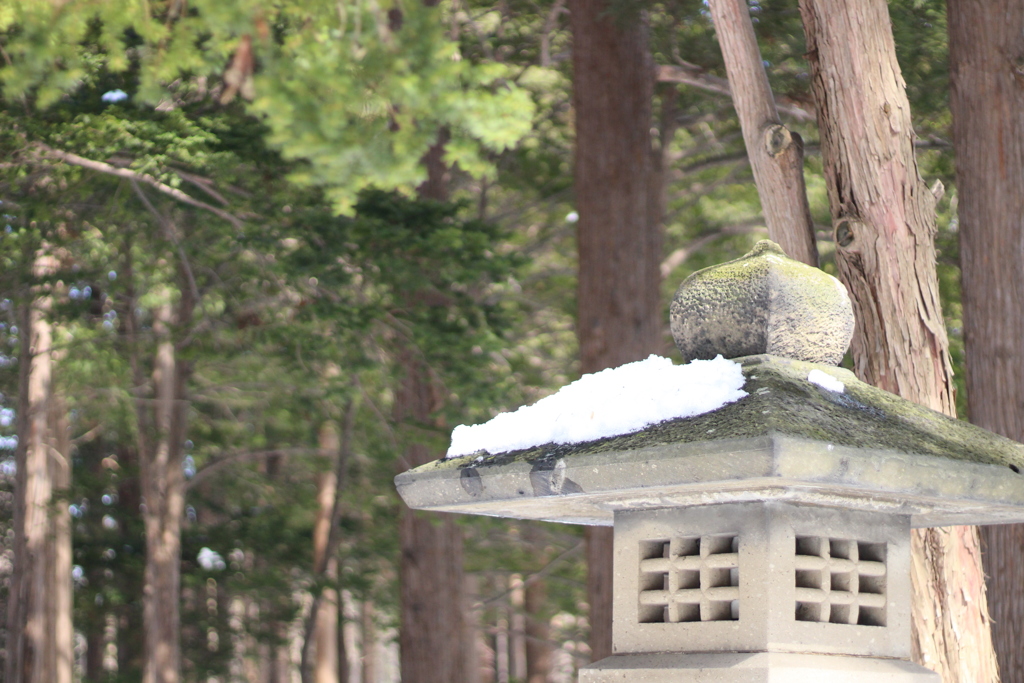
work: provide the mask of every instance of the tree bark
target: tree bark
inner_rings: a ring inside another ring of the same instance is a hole
[[[186,385],[190,369],[177,355],[174,330],[175,325],[187,325],[191,320],[195,303],[188,286],[182,287],[178,304],[175,311],[170,288],[158,293],[161,302],[154,307],[152,332],[156,342],[151,378],[152,397],[150,401],[138,400],[140,485],[146,541],[146,561],[143,592],[143,618],[145,633],[145,663],[143,674],[143,683],[177,683],[180,678],[180,545],[181,521],[184,510],[185,488],[182,461],[187,422]],[[141,357],[132,360],[136,375],[136,386],[146,386]],[[137,321],[132,321],[134,353],[138,354]]]
[[[443,683],[466,680],[467,648],[473,646],[466,641],[462,532],[449,514],[415,512],[403,505],[400,512],[399,531],[401,554],[399,571],[400,593],[400,664],[403,683]],[[434,412],[443,404],[444,398],[430,376],[429,369],[412,348],[401,348],[398,360],[403,376],[395,394],[394,417],[396,424],[431,425]],[[447,131],[441,130],[436,143],[422,159],[429,179],[417,189],[421,199],[445,201],[448,193],[447,180],[449,171],[443,160],[444,146],[448,138]],[[412,468],[434,460],[439,456],[422,444],[413,442],[404,449],[402,468]]]
[[[349,400],[343,412],[343,433],[339,436],[333,424],[325,423],[320,432],[320,453],[333,452],[333,470],[330,477],[320,477],[319,508],[314,530],[314,553],[313,574],[316,579],[334,581],[338,576],[337,551],[341,541],[342,492],[345,488],[348,459],[352,451],[352,435],[354,430],[357,407],[355,400]],[[342,672],[341,657],[344,651],[338,631],[339,606],[337,589],[325,587],[314,595],[305,621],[300,660],[300,677],[303,683],[319,683],[321,675],[332,681],[337,681]],[[318,649],[322,645],[329,661],[320,667],[320,650],[313,652],[315,644]],[[323,618],[321,610],[326,610],[329,616]]]
[[[467,637],[467,683],[493,683],[493,666],[490,662],[489,649],[482,619],[483,611],[480,601],[479,576],[474,573],[465,573],[465,602]]]
[[[746,0],[710,0],[709,5],[727,71],[733,103],[738,115],[748,156],[753,172],[770,238],[779,244],[790,257],[812,266],[818,267],[818,255],[803,173],[803,142],[799,134],[791,131],[782,124],[762,60]]]
[[[550,675],[554,648],[550,640],[550,629],[547,606],[547,583],[544,575],[536,573],[527,577],[524,586],[523,609],[525,620],[526,656],[526,667],[525,683],[546,683]],[[523,541],[533,548],[538,562],[547,567],[552,559],[547,536],[542,526],[536,523],[528,522],[521,527]],[[666,142],[663,136],[662,145]]]
[[[510,657],[510,678],[514,680],[521,680],[525,677],[527,668],[526,635],[526,623],[524,611],[525,594],[523,580],[520,574],[514,573],[509,578],[509,609]]]
[[[366,599],[361,603],[360,620],[362,639],[362,664],[361,683],[377,683],[376,662],[376,650],[377,642],[374,604],[372,600]]]
[[[72,570],[72,524],[66,501],[60,499],[71,487],[71,448],[67,407],[63,395],[51,385],[48,422],[50,437],[48,464],[56,498],[48,511],[51,516],[51,529],[48,541],[47,579],[48,622],[53,628],[49,635],[53,640],[52,659],[53,683],[72,683],[74,648]],[[54,368],[64,353],[54,353]]]
[[[149,447],[142,449],[141,476],[147,549],[144,594],[144,621],[146,625],[146,665],[144,671],[144,683],[177,683],[180,673],[179,608],[180,586],[180,528],[184,505],[184,482],[181,463],[185,416],[181,404],[184,399],[184,374],[179,365],[171,330],[174,322],[170,294],[165,292],[165,301],[153,310],[153,331],[157,344],[152,375],[154,398],[152,422],[154,430]]]
[[[1024,441],[1024,310],[1024,270],[1020,261],[1024,250],[1024,5],[1020,0],[948,0],[951,89],[950,97],[959,202],[959,229],[963,303],[966,382],[969,416],[973,423],[1019,441]],[[1024,525],[986,526],[981,532],[993,621],[993,638],[1003,680],[1009,683],[1024,683],[1024,652],[1019,637],[1024,615]]]
[[[987,587],[991,608],[993,644],[997,655],[1001,680],[1007,683],[1024,683],[1024,650],[1021,645],[1020,634],[1021,625],[1024,621],[1024,605],[1022,605],[1021,590],[1024,583],[1024,524],[982,526],[983,564],[987,573]]]
[[[337,560],[333,557],[327,557],[329,536],[333,522],[337,487],[336,461],[341,455],[340,436],[336,426],[327,420],[321,427],[319,434],[320,456],[327,460],[330,466],[318,475],[317,488],[318,509],[313,531],[314,551],[314,568],[324,567],[324,577],[330,580],[337,580]],[[314,626],[315,650],[315,660],[313,666],[315,683],[339,683],[338,630],[338,594],[334,588],[323,588]]]
[[[546,584],[543,578],[535,578],[526,582],[525,589],[524,609],[526,617],[526,656],[527,662],[526,683],[547,683],[550,673],[553,648],[549,641],[550,631],[545,609],[547,600],[546,591]]]
[[[836,2],[829,0],[801,0],[800,7],[805,29],[830,207],[834,223],[838,271],[852,296],[857,322],[852,348],[858,378],[949,415],[955,415],[951,366],[935,271],[935,201],[919,175],[913,148],[914,135],[904,83],[896,58],[886,1]],[[950,681],[978,682],[999,680],[991,642],[977,530],[970,527],[915,531],[912,537],[914,602],[912,619],[915,659]]]
[[[400,569],[401,601],[400,657],[403,683],[446,683],[464,680],[463,668],[467,659],[464,652],[463,610],[457,607],[460,603],[462,576],[462,533],[450,515],[434,515],[430,517],[404,509],[399,521],[402,544],[402,561]],[[419,462],[411,461],[410,466],[432,461],[428,455]],[[414,446],[407,454],[418,449]]]
[[[105,640],[105,634],[104,629],[105,625],[103,617],[107,616],[101,613],[98,617],[94,615],[88,625],[88,631],[86,635],[86,654],[84,670],[84,680],[90,683],[101,683],[105,675],[103,667]]]
[[[652,123],[653,66],[648,45],[648,30],[643,18],[626,23],[609,16],[605,0],[569,0],[570,26],[573,37],[573,102],[576,124],[575,179],[579,265],[577,334],[580,346],[581,372],[589,373],[641,359],[658,350],[663,326],[660,305],[660,261],[662,241],[660,228],[652,219],[652,149],[650,131]],[[612,533],[610,528],[591,527],[586,530],[591,656],[595,661],[611,654]]]
[[[70,446],[66,432],[66,416],[60,415],[63,405],[55,395],[53,384],[53,363],[52,330],[48,317],[53,303],[47,285],[34,287],[22,311],[19,387],[14,514],[14,561],[7,608],[7,652],[5,680],[11,683],[71,683],[73,655],[71,612],[71,550],[70,519],[66,503],[59,500],[60,493],[70,485]],[[40,278],[51,275],[57,266],[55,260],[42,249],[33,262],[33,277]]]

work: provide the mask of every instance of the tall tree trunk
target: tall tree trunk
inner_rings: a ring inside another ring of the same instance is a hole
[[[314,567],[324,567],[324,577],[332,581],[337,579],[337,558],[327,557],[329,536],[333,522],[337,485],[336,462],[341,456],[340,436],[333,422],[327,421],[321,427],[319,435],[320,456],[328,460],[330,467],[319,474],[317,496],[318,507],[313,536],[314,544]],[[338,594],[334,588],[323,588],[314,626],[316,655],[314,665],[314,683],[339,683],[338,628]]]
[[[143,610],[136,599],[111,608],[116,617],[116,632],[117,668],[119,675],[129,680],[141,678],[145,663],[145,630]],[[117,461],[120,467],[121,477],[118,484],[118,504],[126,516],[131,517],[141,514],[141,494],[139,476],[139,459],[136,445],[121,443],[117,449]],[[127,595],[142,595],[144,587],[144,572],[134,566],[118,574],[119,588]],[[141,551],[140,537],[129,525],[122,525],[121,532],[122,545],[131,546]],[[121,319],[130,320],[131,316],[124,314]],[[134,296],[129,296],[130,301],[134,301]]]
[[[100,683],[106,677],[103,666],[104,660],[106,613],[99,612],[91,615],[86,636],[86,654],[84,670],[84,680],[90,683]]]
[[[805,29],[828,193],[834,224],[838,272],[852,295],[857,322],[852,348],[857,376],[865,381],[949,415],[955,415],[950,361],[936,278],[934,241],[935,227],[934,198],[920,178],[913,148],[914,135],[905,87],[896,58],[886,0],[843,1],[801,0],[800,7]],[[920,663],[939,672],[944,681],[982,682],[999,680],[991,643],[977,530],[970,527],[914,531],[912,572],[914,591],[913,625],[915,657]]]
[[[545,577],[541,574],[532,574],[524,583],[523,611],[525,624],[526,665],[525,683],[546,683],[551,672],[553,648],[550,638],[547,604],[547,585]],[[538,562],[546,567],[552,559],[547,534],[542,526],[536,523],[529,522],[522,525],[522,537],[525,543],[533,548]],[[662,145],[666,145],[666,139],[662,137]],[[663,130],[666,117],[662,116]],[[669,103],[668,108],[673,109],[673,105]],[[674,97],[675,93],[669,93]]]
[[[449,514],[415,512],[403,505],[400,512],[399,531],[401,554],[399,571],[400,593],[400,664],[403,683],[445,683],[466,680],[467,648],[473,646],[466,642],[463,558],[461,530]],[[433,413],[444,401],[428,370],[413,348],[404,348],[399,351],[399,362],[403,375],[395,395],[394,416],[396,424],[428,425],[432,423]],[[421,198],[442,201],[447,199],[447,168],[443,162],[444,146],[449,135],[442,130],[436,143],[423,159],[429,179],[417,189]],[[412,468],[432,461],[439,456],[420,443],[410,443],[404,450],[402,468]]]
[[[319,580],[335,581],[338,576],[337,551],[341,541],[340,523],[342,512],[341,492],[345,489],[347,465],[351,449],[357,406],[355,401],[349,400],[344,410],[343,431],[340,438],[333,423],[325,423],[320,433],[320,453],[332,453],[333,471],[329,477],[320,477],[319,509],[314,531],[314,577]],[[333,682],[338,681],[342,668],[340,658],[345,649],[340,645],[338,629],[339,606],[337,589],[326,587],[313,597],[309,613],[305,620],[300,663],[300,676],[303,683],[321,682],[320,675]],[[314,643],[318,648],[323,647],[326,661],[321,664],[321,650],[316,650],[316,662],[312,661]],[[326,610],[329,616],[325,618],[321,612]]]
[[[468,683],[494,683],[493,652],[488,643],[489,639],[484,624],[484,611],[481,598],[479,575],[475,573],[467,573],[465,578],[467,605],[467,613],[466,617],[468,631],[467,639],[470,661],[466,666],[470,667]]]
[[[401,605],[400,653],[403,683],[445,683],[464,680],[463,668],[467,659],[464,652],[463,610],[459,608],[462,588],[462,533],[450,515],[434,515],[430,517],[404,509],[399,521],[402,544],[402,561],[400,569]],[[410,467],[435,459],[428,455],[418,462],[410,460]],[[406,451],[408,457],[421,447],[415,446]]]
[[[48,318],[53,301],[46,285],[33,288],[28,302],[23,306],[19,379],[17,468],[15,482],[14,525],[14,562],[7,608],[7,654],[5,680],[11,683],[71,683],[73,658],[71,612],[71,550],[70,519],[66,505],[59,500],[60,493],[70,485],[70,462],[66,418],[58,413],[64,406],[54,395],[52,332]],[[41,250],[33,263],[33,277],[40,278],[51,275],[56,267],[56,260]]]
[[[71,445],[67,406],[63,395],[51,386],[48,426],[50,435],[48,464],[56,498],[48,511],[51,516],[51,534],[47,541],[47,595],[48,623],[54,628],[50,634],[53,640],[52,659],[53,683],[72,683],[74,648],[72,574],[72,527],[66,501],[61,499],[71,487]],[[65,354],[55,354],[56,361]]]
[[[360,621],[362,640],[362,660],[361,683],[377,683],[376,651],[377,647],[377,641],[374,604],[372,600],[366,599],[361,603]]]
[[[143,675],[143,683],[178,683],[180,676],[180,535],[185,493],[182,463],[186,426],[186,381],[189,372],[187,366],[176,354],[174,324],[187,325],[191,320],[194,303],[187,287],[182,287],[176,314],[173,308],[169,288],[161,293],[161,302],[153,309],[153,334],[157,342],[152,373],[153,398],[151,411],[147,402],[140,402],[140,478],[146,539],[146,563],[143,596],[146,659]]]
[[[967,394],[971,422],[1019,441],[1024,441],[1024,316],[1024,269],[1021,262],[1024,251],[1024,26],[1024,4],[1017,0],[949,0],[948,8],[953,136],[957,167]],[[982,533],[993,622],[993,635],[1002,679],[1008,683],[1024,683],[1024,650],[1019,639],[1024,616],[1024,525],[986,526]]]
[[[349,659],[349,639],[346,633],[345,599],[341,591],[338,591],[337,598],[337,605],[336,644],[338,661],[337,664],[337,677],[339,683],[350,683],[350,678],[352,674]]]
[[[510,678],[514,680],[521,680],[525,677],[527,669],[526,620],[524,612],[525,592],[522,576],[514,572],[509,578],[509,610],[510,658]]]
[[[662,242],[660,227],[652,218],[652,147],[651,143],[653,72],[646,22],[639,18],[628,24],[609,16],[605,0],[569,0],[570,26],[573,37],[573,101],[576,123],[575,182],[579,263],[577,335],[580,343],[581,373],[588,373],[642,359],[659,348],[664,316],[660,308],[660,262]],[[589,527],[586,534],[592,658],[596,660],[611,655],[612,535],[611,528]]]
[[[476,606],[478,595],[476,576],[469,573],[464,573],[464,584],[462,609],[464,613],[463,620],[465,631],[464,638],[465,646],[464,651],[466,658],[464,671],[465,683],[481,683],[480,648],[480,611]]]
[[[747,152],[753,172],[770,238],[780,244],[789,256],[814,267],[818,267],[818,255],[803,173],[803,147],[802,138],[782,125],[760,53],[748,5],[745,0],[710,0],[709,6],[724,59],[735,109],[739,118]]]
[[[507,608],[507,596],[496,606],[495,633],[495,679],[497,683],[509,683],[510,678],[509,645],[509,612]],[[496,588],[504,593],[508,590],[503,577],[496,581]]]
[[[546,584],[543,578],[537,578],[526,582],[524,604],[526,619],[526,650],[527,662],[526,683],[547,683],[550,673],[553,648],[549,641],[550,630],[546,612]]]

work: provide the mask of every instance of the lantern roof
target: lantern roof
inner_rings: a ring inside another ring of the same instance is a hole
[[[398,475],[395,482],[403,499],[413,508],[583,524],[610,524],[615,511],[777,499],[814,505],[909,514],[914,526],[1024,522],[1024,445],[965,422],[953,419],[865,383],[843,368],[765,355],[740,358],[747,396],[706,414],[662,422],[637,432],[569,445],[549,444],[507,453],[474,455],[439,460]]]
[[[614,512],[735,502],[780,500],[812,505],[909,515],[914,526],[1024,522],[1024,445],[929,409],[858,380],[851,372],[835,366],[848,346],[854,325],[851,303],[841,282],[821,271],[788,258],[776,244],[762,240],[748,255],[692,274],[680,287],[670,309],[671,329],[684,361],[738,356],[746,396],[705,413],[664,420],[635,431],[570,443],[549,443],[498,453],[485,451],[436,461],[396,476],[399,494],[412,508],[584,524],[611,524]],[[606,412],[601,419],[614,426],[629,405]],[[635,403],[637,386],[619,391]]]

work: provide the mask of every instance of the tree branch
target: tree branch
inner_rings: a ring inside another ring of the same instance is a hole
[[[230,202],[222,195],[212,188],[212,180],[193,174],[189,173],[180,169],[174,168],[175,173],[184,180],[192,184],[205,192],[220,203],[223,206],[229,206]]]
[[[121,168],[99,161],[88,159],[72,153],[56,149],[38,142],[33,145],[47,158],[64,162],[101,173],[148,184],[162,193],[188,205],[208,211],[228,222],[238,229],[242,229],[242,222],[239,218],[224,210],[196,199],[177,189],[170,186],[147,174],[137,172],[127,168]]]
[[[660,83],[679,83],[731,98],[731,89],[727,80],[707,73],[699,66],[688,63],[681,65],[656,65],[656,81]],[[775,102],[778,112],[801,122],[814,122],[816,118],[814,111],[794,103]]]
[[[540,46],[540,66],[545,67],[551,66],[550,43],[550,38],[551,34],[556,28],[559,15],[568,12],[565,8],[565,0],[556,0],[550,10],[546,18],[541,31]]]
[[[671,274],[673,270],[681,265],[698,250],[718,238],[730,235],[744,234],[752,231],[763,224],[763,219],[759,217],[734,225],[727,226],[717,231],[703,235],[695,239],[685,246],[675,250],[660,264],[661,278],[665,279]]]
[[[577,553],[583,549],[584,545],[582,540],[572,547],[564,551],[550,561],[542,568],[526,577],[523,581],[523,587],[528,585],[542,578],[551,572],[560,562]],[[512,593],[514,589],[510,588],[497,595],[491,597],[480,601],[474,606],[474,609],[486,606],[503,599]]]
[[[297,448],[274,449],[259,451],[243,451],[228,454],[220,457],[201,468],[197,472],[186,484],[186,490],[191,489],[221,468],[231,463],[257,459],[274,455],[301,455],[319,452],[316,448],[295,447]]]
[[[186,254],[175,234],[175,228],[171,221],[161,214],[149,200],[138,184],[136,180],[132,178],[131,183],[136,194],[147,209],[160,223],[169,242],[175,247],[181,262],[193,299],[198,301],[200,297],[196,281]]]

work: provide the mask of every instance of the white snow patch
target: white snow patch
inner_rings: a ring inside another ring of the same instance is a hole
[[[739,364],[719,356],[712,360],[697,360],[685,365],[676,366],[667,358],[651,355],[648,359],[587,375],[532,405],[498,415],[486,423],[474,426],[460,425],[453,430],[451,445],[446,456],[450,458],[486,452],[494,454],[518,450],[549,443],[565,444],[585,442],[605,437],[636,432],[650,425],[674,418],[689,417],[710,412],[747,395],[742,389],[745,381]]]
[[[810,371],[807,378],[810,382],[819,386],[827,390],[839,393],[843,393],[845,389],[845,384],[820,370],[816,369]]]

